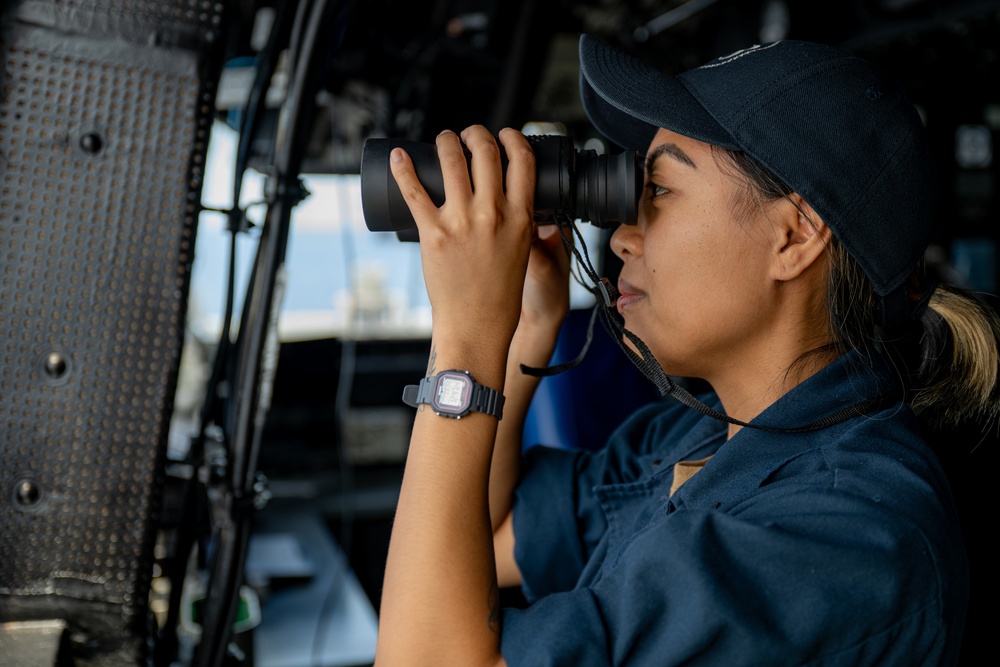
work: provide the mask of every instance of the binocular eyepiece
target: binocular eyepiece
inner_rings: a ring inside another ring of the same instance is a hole
[[[634,224],[637,219],[638,202],[643,188],[643,168],[636,151],[600,156],[595,150],[576,150],[570,138],[560,135],[528,135],[527,139],[533,148],[536,163],[535,220],[541,223],[554,223],[579,219],[603,228],[615,226],[620,223]],[[443,180],[435,145],[404,140],[373,138],[364,143],[360,172],[363,214],[369,231],[395,231],[401,240],[418,241],[416,225],[389,169],[389,152],[396,147],[402,147],[410,156],[419,179],[433,202],[439,206],[444,202]],[[507,162],[501,145],[501,162],[505,173]]]

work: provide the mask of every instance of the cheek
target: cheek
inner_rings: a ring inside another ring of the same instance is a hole
[[[746,254],[744,245],[718,229],[726,225],[691,216],[682,224],[674,225],[662,232],[647,236],[646,253],[656,285],[667,283],[672,290],[697,291],[732,281],[731,276],[738,274]]]
[[[701,230],[692,230],[675,238],[662,238],[652,255],[653,260],[650,264],[655,291],[653,295],[657,312],[676,327],[701,329],[730,325],[752,316],[759,303],[758,288],[763,284],[761,255],[755,239],[747,237],[741,230],[720,234],[709,225]]]

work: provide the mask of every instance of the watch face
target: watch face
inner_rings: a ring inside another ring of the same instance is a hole
[[[432,407],[439,412],[453,413],[462,413],[468,411],[470,400],[472,382],[470,378],[462,374],[440,374],[437,383]]]

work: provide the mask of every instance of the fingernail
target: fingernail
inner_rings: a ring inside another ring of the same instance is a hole
[[[391,162],[402,162],[402,149],[397,147],[392,150],[389,157]]]

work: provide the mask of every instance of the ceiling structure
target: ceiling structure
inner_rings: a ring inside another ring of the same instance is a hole
[[[874,60],[900,81],[923,113],[945,171],[944,208],[961,222],[948,233],[996,237],[998,170],[991,154],[1000,132],[1000,0],[547,0],[369,0],[341,3],[325,35],[322,81],[303,163],[303,172],[358,173],[364,140],[373,136],[429,141],[444,128],[457,130],[478,122],[496,131],[506,126],[522,127],[529,122],[556,123],[580,144],[595,134],[579,104],[577,45],[580,32],[592,34],[676,73],[748,45],[780,39],[807,39],[833,44]],[[229,37],[229,63],[253,60],[259,33],[277,9],[293,13],[296,2],[243,0]],[[262,120],[256,164],[269,164],[276,112]]]
[[[308,157],[314,170],[350,172],[358,168],[361,142],[369,136],[389,136],[429,141],[441,130],[482,123],[495,131],[507,125],[518,127],[529,121],[558,122],[581,139],[591,132],[578,100],[577,38],[582,31],[603,38],[671,71],[681,71],[750,44],[786,38],[815,40],[837,45],[874,59],[905,83],[915,102],[932,107],[944,100],[967,122],[980,122],[986,106],[1000,102],[1000,2],[993,0],[558,0],[368,0],[351,4],[331,30],[325,82]],[[234,51],[249,50],[249,30],[235,36]]]

